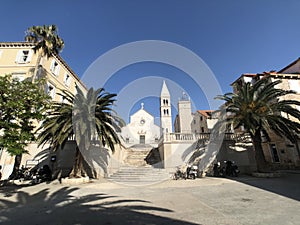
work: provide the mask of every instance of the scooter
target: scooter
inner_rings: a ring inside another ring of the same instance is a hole
[[[196,179],[196,178],[198,175],[198,166],[194,166],[196,165],[192,166],[188,166],[187,168],[186,177],[188,179]]]

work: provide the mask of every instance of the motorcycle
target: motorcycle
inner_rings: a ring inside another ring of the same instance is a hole
[[[42,166],[44,167],[39,168],[33,172],[32,179],[31,183],[34,184],[38,184],[42,182],[49,181],[53,180],[52,179],[52,173],[49,166],[47,165]]]
[[[232,176],[237,177],[240,172],[237,165],[235,165],[234,161],[224,161],[225,165],[226,163],[225,174],[228,176]]]
[[[218,162],[214,164],[213,169],[213,176],[216,177],[224,177],[226,176],[225,169],[224,167],[221,167],[221,163],[219,162]]]
[[[174,174],[173,175],[173,179],[177,180],[180,179],[186,179],[186,173],[181,170],[179,166],[178,166]]]
[[[30,170],[29,169],[24,167],[25,166],[21,166],[21,168],[20,168],[16,171],[17,172],[9,176],[9,179],[12,180],[18,180],[22,181],[26,180],[30,180],[32,179],[32,175]]]

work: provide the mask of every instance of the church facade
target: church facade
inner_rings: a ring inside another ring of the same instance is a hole
[[[130,116],[130,122],[124,127],[122,127],[121,132],[121,136],[124,142],[126,147],[130,147],[132,146],[141,144],[142,145],[150,145],[154,147],[156,147],[159,139],[160,137],[160,127],[154,123],[154,117],[148,112],[144,109],[144,104],[142,103],[140,108],[137,112]]]

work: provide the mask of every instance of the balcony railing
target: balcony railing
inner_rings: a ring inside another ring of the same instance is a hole
[[[209,141],[211,136],[211,134],[209,133],[200,133],[196,134],[188,133],[169,133],[164,135],[164,141],[167,142],[194,142],[198,140]],[[230,141],[235,141],[240,142],[249,141],[249,135],[244,133],[225,133],[223,139],[223,140]]]

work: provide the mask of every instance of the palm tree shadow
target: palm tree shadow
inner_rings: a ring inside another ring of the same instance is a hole
[[[95,144],[91,145],[88,151],[81,152],[87,164],[86,169],[90,177],[97,178],[100,174],[103,175],[107,174],[107,169],[109,162],[110,156],[111,158],[110,153],[108,149],[104,148],[99,144]]]
[[[175,224],[192,225],[193,223],[183,221],[156,215],[153,214],[159,212],[174,213],[173,211],[165,208],[157,207],[147,201],[136,199],[123,199],[117,196],[108,195],[104,193],[88,194],[84,195],[79,193],[79,188],[74,188],[64,187],[54,192],[52,192],[47,188],[33,194],[29,194],[22,190],[10,193],[13,195],[6,197],[0,196],[0,224],[12,225],[41,224],[45,225],[50,224],[64,225],[79,224],[87,224],[91,225],[96,224],[120,224],[124,225],[131,224]]]

